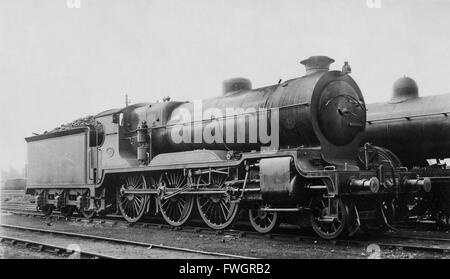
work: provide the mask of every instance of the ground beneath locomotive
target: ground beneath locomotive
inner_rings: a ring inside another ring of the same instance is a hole
[[[101,224],[94,222],[80,221],[82,222],[59,220],[53,220],[1,213],[1,223],[7,224],[81,233],[146,242],[207,251],[240,255],[261,258],[366,258],[373,256],[373,252],[364,247],[359,247],[340,245],[330,242],[305,241],[266,239],[247,237],[238,237],[226,234],[222,235],[206,234],[183,231],[162,230],[154,228],[130,227],[122,223],[116,223],[112,221],[107,221]],[[409,251],[385,250],[381,249],[380,258],[442,258],[442,254],[435,254]],[[27,255],[23,250],[14,251],[12,247],[7,247],[8,252],[0,256],[6,257],[31,258],[38,256],[34,254]]]

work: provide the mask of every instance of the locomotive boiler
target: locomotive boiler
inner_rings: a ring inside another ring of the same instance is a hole
[[[322,155],[330,163],[345,159],[348,152],[354,152],[360,140],[361,132],[365,128],[366,115],[363,97],[357,85],[351,77],[338,71],[327,71],[333,60],[326,57],[313,57],[302,62],[307,68],[306,77],[289,80],[279,84],[252,90],[250,81],[242,78],[231,79],[224,82],[223,96],[195,102],[177,103],[171,102],[160,104],[143,104],[136,108],[125,110],[123,114],[125,124],[124,133],[131,134],[141,126],[143,120],[148,128],[152,130],[152,154],[184,151],[198,149],[251,151],[263,148],[273,149],[306,146],[321,146]],[[203,135],[213,133],[210,140]],[[260,138],[269,137],[265,141]],[[136,146],[129,150],[136,150]]]
[[[27,138],[29,150],[28,155],[31,178],[27,190],[36,194],[37,204],[46,214],[57,208],[67,215],[77,210],[90,217],[95,213],[102,214],[115,207],[128,222],[136,222],[146,213],[160,214],[171,226],[182,226],[192,217],[194,208],[206,224],[213,229],[223,229],[233,224],[240,209],[246,210],[250,222],[257,231],[265,233],[275,229],[281,220],[281,214],[295,216],[308,222],[320,237],[335,238],[346,232],[354,233],[361,225],[378,224],[388,227],[389,215],[387,205],[396,197],[429,190],[431,186],[428,177],[417,178],[416,173],[394,167],[391,161],[383,160],[374,165],[361,166],[356,159],[366,125],[366,108],[362,93],[347,71],[330,71],[329,66],[334,60],[324,56],[314,56],[300,62],[307,68],[304,76],[253,90],[249,80],[241,78],[225,81],[223,95],[211,99],[189,102],[175,102],[166,97],[164,102],[142,103],[103,112],[94,117],[102,128],[92,132],[87,128]],[[67,152],[64,143],[70,143],[74,148]],[[60,149],[66,156],[55,156]]]
[[[363,142],[370,142],[375,145],[389,149],[396,155],[392,160],[397,164],[413,168],[422,176],[430,177],[433,184],[433,191],[422,199],[418,208],[422,213],[430,208],[436,220],[449,225],[450,207],[450,171],[443,159],[450,158],[450,94],[437,95],[420,97],[417,83],[411,77],[402,77],[394,83],[391,101],[379,103],[368,104],[367,126]]]

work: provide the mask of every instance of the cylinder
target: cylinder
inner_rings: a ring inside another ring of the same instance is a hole
[[[431,191],[432,185],[430,178],[427,177],[423,179],[406,179],[403,184],[409,188],[421,189],[425,192],[427,192],[427,193]]]
[[[349,183],[350,188],[353,190],[357,190],[361,191],[365,190],[369,190],[373,193],[378,193],[378,192],[380,188],[380,182],[378,178],[377,177],[373,177],[369,179],[351,179]]]

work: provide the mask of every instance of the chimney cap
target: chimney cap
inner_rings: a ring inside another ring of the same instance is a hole
[[[306,69],[306,73],[308,74],[314,72],[318,70],[329,70],[329,67],[335,60],[327,56],[312,56],[307,59],[301,61],[300,63],[304,65]]]

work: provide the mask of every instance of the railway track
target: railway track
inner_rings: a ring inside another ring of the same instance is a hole
[[[25,194],[25,190],[13,190],[1,189],[0,192],[0,194],[9,195],[9,196],[14,195],[23,195]]]
[[[151,228],[161,230],[167,229],[195,233],[221,235],[229,235],[237,237],[268,238],[289,241],[312,241],[315,243],[332,243],[338,245],[353,245],[365,247],[375,242],[379,247],[390,249],[411,250],[435,253],[448,253],[450,250],[450,239],[442,237],[435,237],[412,235],[397,233],[390,233],[378,235],[375,239],[363,239],[347,238],[328,241],[307,233],[301,232],[297,229],[290,228],[288,229],[281,229],[276,233],[263,234],[250,230],[248,225],[243,224],[237,226],[238,229],[214,230],[204,226],[204,224],[200,222],[194,226],[173,227],[162,222],[154,218],[147,218],[142,221],[131,224],[127,222],[119,215],[109,215],[104,218],[91,220],[78,216],[66,218],[66,220],[102,223],[111,222],[128,226]],[[25,209],[18,204],[7,207],[3,204],[2,209],[15,214],[49,218],[63,219],[65,217],[55,214],[46,216],[33,210]]]
[[[431,237],[394,233],[380,234],[375,238],[370,239],[346,238],[331,240],[327,240],[317,237],[312,234],[300,233],[299,230],[287,229],[281,229],[279,233],[261,234],[256,232],[243,229],[212,230],[206,227],[188,226],[178,227],[174,227],[164,224],[144,222],[139,222],[131,224],[123,220],[118,220],[120,216],[113,217],[109,216],[107,218],[95,220],[75,217],[68,218],[76,222],[93,222],[100,223],[111,222],[129,226],[147,228],[161,230],[176,230],[181,232],[216,235],[227,235],[237,237],[248,237],[258,239],[274,239],[286,241],[293,241],[297,242],[302,241],[307,241],[319,244],[331,244],[336,245],[366,247],[372,244],[375,244],[382,248],[389,250],[398,250],[419,251],[433,253],[450,253],[450,238]],[[31,214],[26,212],[11,212],[15,214],[42,217],[52,219],[62,219],[62,217],[54,215],[52,216],[45,216],[39,213],[35,213]]]
[[[50,253],[65,257],[73,257],[85,259],[119,259],[119,258],[98,253],[94,253],[76,249],[72,249],[58,245],[41,242],[35,241],[33,240],[14,237],[2,235],[0,235],[0,243],[5,244],[12,246],[20,247],[25,248],[38,252]]]
[[[0,192],[0,208],[3,210],[16,210],[23,209],[29,211],[36,211],[36,205],[33,203],[35,202],[32,196],[26,195],[24,190],[5,190],[3,188]]]
[[[11,225],[4,224],[0,224],[0,227],[20,231],[24,231],[41,234],[51,235],[53,239],[60,236],[69,237],[73,241],[80,239],[99,242],[98,241],[106,242],[109,245],[124,245],[133,247],[133,249],[140,248],[134,251],[136,255],[142,252],[153,253],[153,255],[159,258],[162,255],[173,255],[179,258],[202,258],[245,259],[255,259],[250,257],[214,252],[191,249],[157,244],[133,241],[122,239],[76,233],[63,231],[41,229],[37,228]],[[55,245],[39,243],[39,245],[54,247],[61,250],[64,249]],[[101,257],[118,258],[114,256],[103,256],[99,254],[91,253],[96,257]],[[20,240],[24,243],[31,243],[29,240]],[[6,239],[12,237],[5,236],[1,236]],[[16,239],[15,242],[20,241]],[[85,252],[86,255],[89,252]]]

